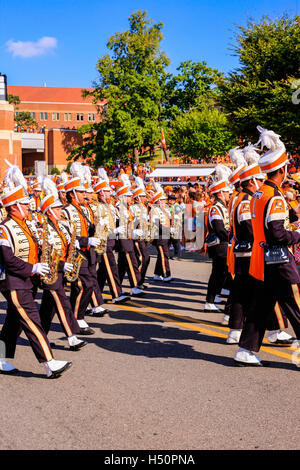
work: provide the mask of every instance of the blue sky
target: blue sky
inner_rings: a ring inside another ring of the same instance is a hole
[[[97,78],[96,64],[98,59],[107,52],[106,44],[109,37],[114,34],[128,29],[128,16],[138,9],[147,10],[149,18],[156,22],[162,22],[164,39],[160,45],[171,60],[169,71],[174,74],[180,62],[185,60],[206,61],[208,65],[226,73],[238,67],[238,61],[229,49],[234,40],[235,24],[245,25],[248,17],[258,20],[265,14],[273,18],[278,17],[285,11],[292,15],[300,12],[300,0],[178,0],[47,0],[0,0],[0,73],[6,73],[10,85],[52,86],[77,87],[90,87]]]

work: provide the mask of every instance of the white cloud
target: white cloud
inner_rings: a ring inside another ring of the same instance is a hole
[[[46,54],[54,50],[57,46],[57,39],[53,37],[43,37],[35,42],[29,41],[16,41],[10,40],[6,42],[7,50],[12,53],[13,57],[29,58]]]

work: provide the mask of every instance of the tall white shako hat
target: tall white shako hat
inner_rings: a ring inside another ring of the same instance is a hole
[[[133,193],[133,197],[135,198],[141,196],[146,196],[145,188],[144,183],[141,177],[135,177],[136,188],[134,189]]]
[[[4,182],[6,186],[3,193],[1,197],[1,201],[4,207],[8,207],[12,205],[20,203],[23,204],[30,204],[30,199],[27,193],[27,183],[22,173],[17,165],[12,164],[6,160],[5,161],[9,167],[7,171],[5,177]]]
[[[77,191],[86,191],[85,187],[84,186],[84,171],[82,166],[80,162],[73,162],[70,168],[70,172],[73,177],[68,181],[65,184],[65,190],[66,192],[73,191],[75,195],[76,190]]]
[[[221,191],[225,191],[230,192],[231,190],[228,179],[231,173],[231,169],[223,164],[217,164],[215,168],[215,182],[208,187],[208,190],[213,194],[217,193]]]
[[[247,164],[244,158],[244,155],[242,149],[241,149],[237,146],[229,151],[229,156],[231,160],[231,161],[235,166],[235,168],[231,173],[228,178],[229,183],[234,185],[235,184],[239,182],[239,175],[241,171],[245,168]]]
[[[244,157],[247,165],[242,171],[240,171],[239,177],[241,182],[249,180],[253,178],[256,179],[265,179],[265,175],[261,171],[258,163],[260,156],[257,152],[257,147],[249,143],[243,150]]]
[[[62,172],[60,176],[60,182],[57,182],[57,190],[60,194],[60,192],[65,192],[65,185],[69,180],[68,174],[64,172]]]
[[[267,173],[275,171],[280,168],[287,165],[289,163],[286,152],[285,146],[280,139],[280,135],[277,134],[271,130],[265,129],[258,125],[257,128],[260,133],[260,137],[256,145],[261,144],[261,149],[266,146],[269,150],[259,159],[258,163],[260,167],[262,172]]]
[[[112,192],[113,191],[109,184],[109,178],[108,178],[106,170],[103,168],[98,168],[97,174],[98,176],[98,180],[96,184],[93,187],[94,192],[98,193],[100,191],[108,191]]]
[[[124,196],[132,196],[133,194],[131,191],[131,184],[128,175],[124,173],[125,174],[121,174],[120,179],[122,183],[122,187],[121,185],[117,190],[116,188],[116,195],[117,197]]]
[[[92,178],[90,167],[87,165],[85,165],[81,168],[83,168],[83,172],[84,186],[86,190],[86,192],[91,193],[93,193],[94,192],[91,184]]]
[[[52,179],[48,177],[44,177],[42,184],[42,188],[45,193],[45,197],[42,200],[40,205],[40,209],[44,215],[47,211],[49,209],[57,207],[62,207],[63,205],[60,200],[59,197],[57,187],[55,183]]]
[[[155,182],[153,182],[152,185],[155,192],[152,197],[151,201],[149,202],[152,204],[154,204],[159,200],[167,199],[167,197],[164,192],[163,189],[159,183]]]

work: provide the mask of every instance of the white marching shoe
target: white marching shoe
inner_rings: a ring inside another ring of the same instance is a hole
[[[228,325],[229,323],[229,319],[230,319],[229,315],[226,314],[225,313],[221,322],[222,325]]]
[[[226,289],[222,289],[221,291],[221,295],[228,296],[230,295],[230,291]]]
[[[215,296],[214,303],[219,303],[223,302],[223,298],[222,300],[219,296]]]
[[[232,328],[229,332],[228,336],[226,340],[226,343],[229,344],[238,344],[240,339],[241,334],[241,330],[233,329]]]
[[[159,275],[156,275],[156,273],[153,277],[153,281],[162,281],[163,279],[163,277]]]
[[[61,374],[67,370],[72,366],[72,362],[62,361],[61,361],[53,359],[49,361],[44,363],[46,371],[47,377],[51,379],[60,377]]]
[[[5,359],[0,359],[0,374],[10,375],[19,372],[12,364]]]
[[[294,338],[283,330],[273,330],[275,331],[270,331],[268,335],[268,341],[273,344],[290,345],[292,344],[295,338]]]
[[[204,309],[205,312],[221,312],[221,309],[219,307],[212,303],[207,303],[206,301]]]
[[[79,350],[87,344],[87,342],[79,339],[74,335],[70,337],[68,337],[68,341],[70,348],[70,350],[75,351]]]
[[[263,366],[262,362],[261,362],[260,358],[250,351],[247,350],[240,347],[234,358],[234,360],[238,366],[249,366],[256,367]]]
[[[144,295],[145,294],[143,290],[138,288],[139,287],[133,287],[131,290],[131,296],[135,297],[139,297]]]
[[[131,297],[122,294],[122,295],[116,298],[112,299],[112,303],[114,304],[117,303],[115,304],[123,303],[131,299],[129,298]]]

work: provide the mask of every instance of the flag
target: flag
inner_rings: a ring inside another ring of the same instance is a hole
[[[167,148],[165,139],[163,130],[162,128],[161,138],[161,142],[163,149],[167,150],[165,149]]]

